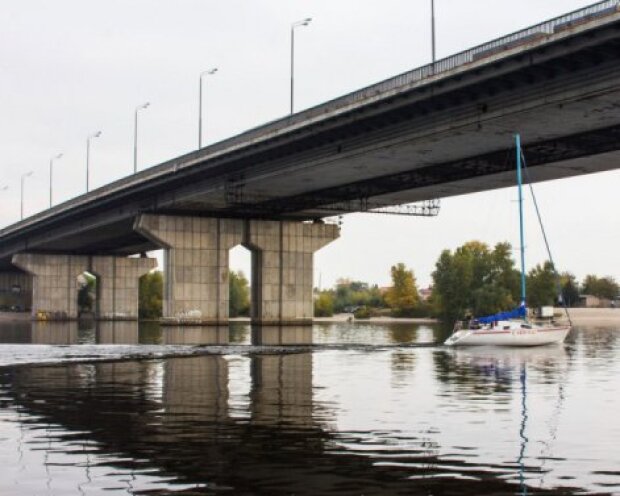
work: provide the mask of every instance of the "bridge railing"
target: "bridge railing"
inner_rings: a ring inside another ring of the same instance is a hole
[[[302,124],[314,118],[398,89],[424,80],[511,49],[527,43],[533,42],[564,30],[620,11],[620,0],[605,0],[592,5],[499,38],[410,71],[331,100],[322,104],[292,115],[286,118],[282,118],[252,129],[238,136],[221,142],[209,147],[215,152],[233,145],[237,142],[247,142],[298,124]]]

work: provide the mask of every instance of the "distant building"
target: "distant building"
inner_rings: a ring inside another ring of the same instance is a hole
[[[612,300],[601,298],[591,295],[580,295],[579,300],[579,306],[585,308],[608,308],[612,306]]]
[[[428,301],[432,294],[433,289],[432,285],[427,288],[423,288],[419,290],[419,292],[420,300],[425,302]]]

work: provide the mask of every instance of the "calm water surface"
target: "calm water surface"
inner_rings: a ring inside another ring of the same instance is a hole
[[[274,495],[365,494],[449,495],[620,494],[620,328],[580,328],[573,332],[564,346],[532,349],[446,349],[441,346],[420,346],[442,340],[444,334],[440,328],[407,324],[389,325],[351,324],[317,325],[312,328],[251,328],[243,323],[229,328],[161,328],[157,325],[107,324],[80,328],[75,324],[4,324],[0,324],[0,495],[138,494],[265,494]]]

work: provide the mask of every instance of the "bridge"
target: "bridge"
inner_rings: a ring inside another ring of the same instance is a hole
[[[154,260],[129,256],[161,248],[166,251],[164,316],[173,322],[224,323],[228,320],[228,250],[241,243],[253,252],[252,317],[256,323],[304,323],[312,319],[312,253],[338,237],[338,228],[320,219],[344,213],[380,209],[514,185],[513,133],[521,133],[531,181],[543,181],[615,169],[620,159],[620,0],[606,0],[403,74],[171,160],[51,208],[0,231],[0,286],[14,285],[16,276],[28,290],[33,286],[32,314],[44,318],[75,318],[75,276],[87,269],[100,277],[99,317],[114,319],[137,317],[137,277],[154,267]]]

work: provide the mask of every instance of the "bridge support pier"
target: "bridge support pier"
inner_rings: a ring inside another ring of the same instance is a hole
[[[12,263],[21,269],[32,275],[32,315],[34,320],[74,320],[78,318],[77,294],[78,290],[78,276],[86,271],[98,276],[98,288],[96,317],[108,320],[134,320],[138,318],[138,279],[156,265],[156,259],[132,258],[101,256],[58,255],[22,253],[13,256]]]
[[[136,221],[135,230],[165,249],[164,302],[164,322],[176,324],[227,324],[229,315],[229,250],[240,244],[252,251],[252,322],[260,324],[308,324],[312,322],[313,312],[312,286],[313,282],[313,253],[339,236],[338,227],[334,225],[279,221],[180,217],[143,214]]]
[[[100,256],[94,256],[91,260],[89,271],[97,276],[98,286],[98,293],[97,318],[101,320],[138,320],[139,281],[140,277],[146,274],[156,267],[157,261],[153,258],[131,258]]]

